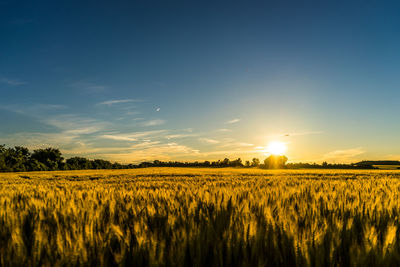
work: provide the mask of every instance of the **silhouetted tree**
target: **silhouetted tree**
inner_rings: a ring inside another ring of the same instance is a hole
[[[94,159],[96,160],[92,161],[92,165],[93,169],[111,169],[112,167],[112,163],[108,161],[99,159]],[[130,168],[132,168],[131,166]]]
[[[59,149],[51,148],[47,148],[45,149],[40,149],[34,150],[34,151],[31,156],[32,159],[34,159],[43,164],[50,170],[58,170],[63,169],[64,166],[63,162],[63,158],[61,153]]]
[[[124,165],[120,164],[115,162],[115,163],[112,164],[112,169],[123,169],[124,167]]]
[[[223,168],[224,167],[228,167],[230,164],[230,160],[227,158],[225,158],[222,163]]]
[[[230,162],[230,166],[235,167],[243,167],[243,164],[241,159],[239,158],[235,160]]]
[[[253,157],[251,166],[254,167],[259,167],[260,163],[260,160],[258,158],[254,158]]]
[[[30,153],[28,149],[24,147],[18,146],[17,146],[13,148],[8,148],[4,150],[4,162],[7,167],[8,171],[27,171],[28,163],[30,157]]]
[[[88,159],[81,157],[74,157],[66,160],[66,164],[67,164],[66,168],[73,170],[88,169],[92,169],[92,162]]]
[[[0,170],[6,170],[7,168],[7,166],[5,160],[5,153],[6,149],[5,145],[0,145]]]
[[[284,168],[287,161],[288,160],[286,156],[282,155],[283,156],[277,155],[271,155],[266,159],[264,160],[264,164],[265,168],[270,169],[279,169]]]
[[[47,166],[44,164],[40,162],[35,159],[33,159],[31,158],[28,163],[28,170],[31,171],[44,171],[48,170]]]

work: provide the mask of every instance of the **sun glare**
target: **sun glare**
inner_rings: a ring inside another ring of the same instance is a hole
[[[266,151],[267,152],[274,155],[282,155],[286,152],[287,148],[286,144],[282,142],[278,141],[273,141],[268,144]]]

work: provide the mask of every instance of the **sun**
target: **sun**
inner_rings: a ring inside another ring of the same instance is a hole
[[[286,144],[280,141],[273,141],[269,143],[266,149],[266,153],[267,152],[274,155],[282,155],[286,152],[287,148]]]

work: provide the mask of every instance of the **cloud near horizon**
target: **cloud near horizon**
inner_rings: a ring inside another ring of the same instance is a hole
[[[146,127],[151,126],[155,126],[162,125],[166,123],[166,121],[161,119],[153,119],[155,120],[150,120],[142,123],[141,125]]]
[[[360,155],[365,153],[365,150],[361,147],[356,147],[358,148],[345,149],[341,150],[337,150],[329,152],[324,155],[323,154],[322,160],[328,161],[347,162],[348,162],[355,159],[354,158]]]
[[[218,144],[221,142],[219,141],[214,139],[208,138],[199,138],[199,141],[210,144]]]
[[[98,103],[98,105],[105,105],[110,106],[118,104],[127,103],[137,102],[141,102],[141,100],[137,99],[117,99],[113,100],[109,100]]]
[[[4,77],[0,77],[0,83],[7,84],[5,85],[12,86],[18,86],[28,84],[24,81],[14,79],[10,79],[3,76]]]
[[[239,118],[235,118],[231,120],[225,122],[225,124],[234,124],[239,122],[241,120]]]

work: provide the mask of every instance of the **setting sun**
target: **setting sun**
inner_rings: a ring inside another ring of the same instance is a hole
[[[287,148],[286,144],[282,142],[278,141],[273,141],[268,144],[266,151],[267,152],[274,155],[282,155],[286,152]]]

